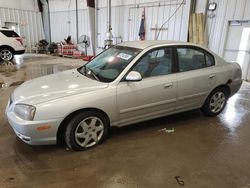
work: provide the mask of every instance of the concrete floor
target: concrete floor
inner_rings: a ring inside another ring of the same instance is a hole
[[[8,97],[15,88],[25,80],[78,66],[84,63],[80,60],[67,59],[49,56],[27,55],[18,59],[16,63],[12,63],[0,65],[0,112],[0,187],[27,187],[86,187],[121,188],[140,187],[145,188],[150,187],[181,187],[174,177],[179,176],[179,180],[184,182],[186,187],[205,187],[250,188],[250,83],[244,83],[240,91],[230,99],[224,112],[217,117],[206,117],[198,110],[193,111],[158,119],[113,130],[109,139],[99,146],[83,152],[71,152],[64,146],[29,146],[18,139],[10,127],[4,116],[4,112]],[[175,128],[173,133],[166,133],[158,130]]]

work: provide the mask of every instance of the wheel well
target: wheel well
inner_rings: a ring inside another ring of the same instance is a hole
[[[225,84],[226,85],[221,85],[216,87],[213,91],[216,89],[221,88],[222,88],[226,91],[227,97],[229,97],[231,93],[231,91],[229,86]]]
[[[228,98],[230,95],[231,91],[229,86],[225,84],[222,85],[220,85],[215,88],[210,92],[206,98],[206,99],[203,103],[202,107],[204,107],[205,103],[206,103],[207,99],[211,93],[215,90],[219,88],[223,88],[226,92]]]
[[[109,127],[110,123],[110,120],[107,114],[103,111],[99,109],[95,108],[84,108],[86,109],[81,109],[73,112],[69,114],[69,115],[65,117],[63,121],[61,123],[58,129],[57,134],[57,143],[60,144],[64,143],[64,133],[67,125],[70,120],[76,115],[83,112],[88,111],[93,111],[98,112],[104,115],[105,118],[108,124]]]
[[[14,53],[15,51],[11,46],[3,45],[1,47],[0,45],[0,50],[6,48],[10,50]]]

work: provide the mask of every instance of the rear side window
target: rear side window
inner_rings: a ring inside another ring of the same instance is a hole
[[[199,69],[207,67],[214,65],[214,59],[210,54],[206,53],[202,50],[195,49],[187,47],[179,47],[181,48],[177,48],[178,59],[179,65],[179,71],[182,72]]]
[[[206,61],[206,65],[207,67],[215,65],[214,58],[213,59],[212,55],[208,54],[205,54]]]
[[[1,34],[2,33],[7,37],[19,37],[19,35],[14,31],[4,30],[0,30]]]

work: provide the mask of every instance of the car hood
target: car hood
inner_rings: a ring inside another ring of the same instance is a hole
[[[14,92],[12,97],[15,103],[24,103],[28,104],[33,105],[41,103],[60,98],[78,94],[90,92],[96,90],[102,89],[108,87],[108,83],[103,83],[89,78],[81,74],[75,69],[62,72],[41,77],[28,81],[19,86]]]

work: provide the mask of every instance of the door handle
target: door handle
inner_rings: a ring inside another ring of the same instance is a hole
[[[209,74],[209,79],[213,79],[216,75],[215,74],[211,74],[210,76]]]
[[[171,88],[173,85],[173,83],[168,83],[164,85],[164,88]]]

